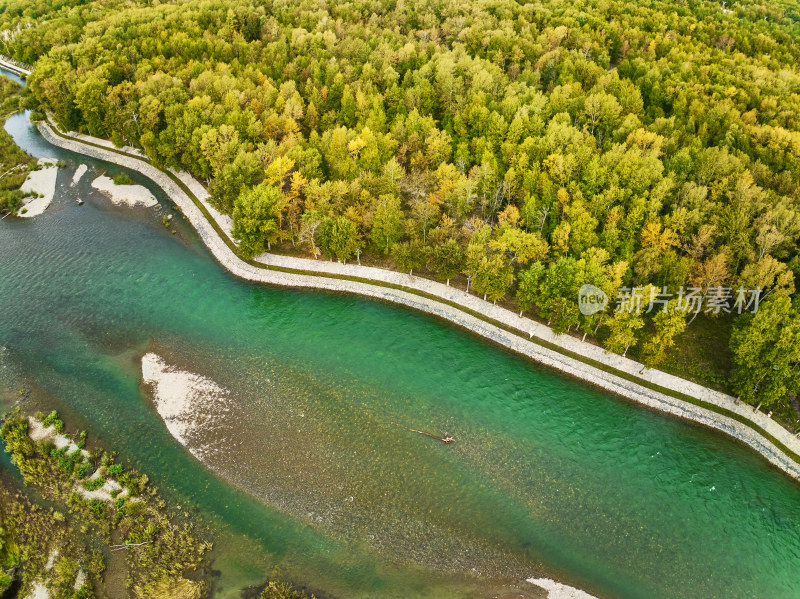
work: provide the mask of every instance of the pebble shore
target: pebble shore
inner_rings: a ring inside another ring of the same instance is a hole
[[[147,177],[163,189],[194,227],[217,261],[238,277],[259,283],[351,293],[398,304],[443,318],[525,356],[643,405],[718,429],[747,444],[791,477],[800,480],[800,465],[756,430],[736,420],[664,393],[659,392],[528,340],[534,337],[568,351],[639,379],[725,409],[742,417],[768,433],[795,454],[800,456],[800,440],[766,415],[727,395],[655,369],[645,369],[641,364],[567,335],[555,335],[548,327],[455,288],[423,278],[378,268],[267,254],[257,257],[258,267],[244,262],[230,249],[189,195],[165,173],[137,155],[126,155],[107,149],[109,141],[81,135],[79,139],[57,135],[47,123],[39,123],[39,129],[45,140],[58,147],[135,170]],[[454,306],[405,291],[350,280],[272,270],[270,266],[367,279],[399,286],[432,295],[484,316],[518,332],[514,333],[484,321]],[[218,214],[209,203],[209,198],[202,185],[189,174],[173,172],[214,217]],[[220,228],[228,234],[231,224],[221,216]]]

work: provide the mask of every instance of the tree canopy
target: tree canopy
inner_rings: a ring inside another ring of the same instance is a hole
[[[29,87],[61,126],[142,147],[157,165],[187,169],[207,183],[217,207],[232,215],[243,248],[252,254],[277,243],[291,244],[341,260],[351,259],[360,243],[379,260],[387,253],[399,270],[426,272],[446,280],[467,273],[475,290],[498,302],[516,296],[520,308],[549,321],[559,331],[577,329],[598,337],[612,351],[641,350],[650,364],[669,365],[667,347],[683,335],[678,310],[654,320],[652,313],[612,316],[612,308],[591,317],[578,313],[576,292],[584,282],[615,296],[617,287],[696,288],[704,298],[717,288],[794,292],[800,217],[800,46],[800,12],[795,2],[749,2],[586,0],[559,2],[357,0],[332,3],[240,0],[129,4],[116,0],[10,0],[0,11],[0,24],[7,53],[35,65]],[[752,330],[751,316],[725,309],[698,316],[736,324],[737,331]],[[746,344],[738,336],[731,351],[738,356]]]

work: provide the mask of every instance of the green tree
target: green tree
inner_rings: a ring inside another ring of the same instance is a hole
[[[370,236],[374,244],[382,249],[384,254],[388,254],[393,244],[401,238],[404,232],[404,215],[399,198],[392,194],[383,194],[376,200]]]
[[[543,315],[548,318],[548,324],[557,333],[563,333],[573,326],[579,323],[580,314],[578,300],[578,292],[581,282],[580,277],[581,273],[574,258],[563,255],[559,260],[549,265],[541,286],[541,298],[540,309]]]
[[[606,321],[609,333],[604,343],[605,347],[609,352],[618,353],[624,356],[627,354],[628,349],[636,344],[637,340],[636,332],[644,326],[644,323],[640,312],[635,310],[623,310],[617,311],[611,319]]]
[[[785,400],[789,392],[797,393],[798,387],[797,367],[800,362],[800,317],[786,295],[779,295],[761,304],[755,314],[744,314],[738,318],[731,336],[730,345],[733,355],[733,371],[732,380],[734,388],[741,398],[749,403],[770,406]]]
[[[608,263],[610,256],[607,250],[597,247],[592,247],[585,251],[576,263],[576,285],[591,284],[601,289],[609,297],[614,297],[622,283],[623,277],[627,269],[627,263],[623,261]],[[609,307],[592,314],[579,314],[579,325],[584,341],[588,334],[595,334],[608,313]]]
[[[618,101],[614,96],[600,92],[586,97],[584,104],[584,110],[590,134],[597,138],[598,146],[602,145],[603,140],[616,125],[622,109]]]
[[[473,282],[473,286],[476,291],[483,294],[485,300],[487,298],[495,303],[505,297],[512,286],[514,282],[514,276],[513,269],[510,264],[502,255],[496,254],[483,257],[477,267]]]
[[[545,266],[540,262],[535,262],[529,267],[520,271],[518,275],[518,284],[516,296],[517,302],[520,309],[520,316],[533,306],[541,301],[541,283],[545,273]]]
[[[99,77],[93,73],[88,73],[76,87],[75,92],[75,105],[82,113],[91,134],[103,134],[104,107],[108,82],[105,78]]]
[[[686,310],[679,307],[676,299],[667,303],[666,310],[662,309],[655,314],[652,319],[656,332],[644,344],[642,348],[642,361],[646,367],[653,368],[662,362],[667,352],[675,343],[675,337],[684,331],[686,327]]]
[[[266,246],[271,250],[271,243],[277,240],[279,231],[278,219],[285,206],[285,202],[280,190],[270,185],[262,184],[255,187],[243,190],[235,200],[233,214],[233,237],[240,241],[240,250],[247,256],[253,256],[262,253]]]
[[[489,242],[489,246],[493,249],[506,254],[511,258],[511,261],[521,264],[525,264],[531,260],[543,260],[547,255],[549,247],[547,242],[543,239],[539,233],[529,233],[513,226],[506,226],[501,228],[496,238]]]
[[[353,221],[343,216],[336,218],[327,217],[322,220],[317,231],[317,238],[319,246],[325,256],[331,259],[335,258],[339,261],[344,263],[355,255],[360,242],[358,227]]]
[[[461,271],[464,265],[465,256],[463,247],[455,239],[451,238],[434,246],[431,255],[431,266],[433,270],[439,278],[446,279],[446,283],[449,287],[450,279]]]
[[[264,169],[257,153],[247,151],[241,147],[231,161],[225,162],[215,171],[215,175],[209,188],[214,204],[224,212],[231,212],[236,199],[243,189],[256,185],[263,179]]]
[[[396,267],[400,271],[407,271],[412,275],[414,269],[418,269],[424,266],[427,262],[427,248],[419,239],[413,238],[410,241],[397,243],[393,246],[392,253]]]

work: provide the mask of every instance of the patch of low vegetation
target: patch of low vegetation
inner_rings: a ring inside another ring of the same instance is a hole
[[[315,599],[314,595],[307,594],[303,591],[298,590],[286,583],[275,581],[270,581],[258,597],[258,599]]]
[[[52,411],[50,414],[40,419],[42,423],[42,425],[46,428],[53,426],[55,431],[60,434],[63,430],[63,422],[59,419],[57,411]]]
[[[4,481],[0,488],[0,597],[26,596],[25,591],[44,578],[48,579],[47,587],[54,599],[87,599],[94,596],[90,589],[103,570],[103,557],[92,545],[89,538],[75,531],[65,512],[39,507]]]
[[[116,175],[112,179],[115,185],[133,185],[134,181],[125,173],[121,173]]]
[[[18,410],[4,418],[0,431],[7,452],[22,474],[25,483],[64,511],[48,513],[32,506],[29,500],[3,490],[0,494],[0,565],[5,574],[0,581],[0,593],[14,585],[24,597],[37,584],[44,584],[54,599],[94,598],[92,589],[104,567],[106,557],[113,551],[125,551],[128,581],[133,597],[144,599],[198,599],[207,596],[210,586],[204,574],[205,558],[212,545],[197,537],[193,526],[178,522],[168,514],[166,503],[150,485],[147,477],[116,462],[114,456],[101,449],[82,450],[70,444],[57,449],[56,442],[65,443],[64,424],[56,412],[36,416],[49,435],[38,440],[31,439],[29,419]],[[108,481],[116,483],[105,497],[85,497],[81,490],[96,491],[109,488]],[[75,436],[85,445],[86,431]],[[84,480],[89,473],[99,471],[95,478]],[[85,583],[77,585],[79,570]],[[56,555],[48,566],[47,558]]]

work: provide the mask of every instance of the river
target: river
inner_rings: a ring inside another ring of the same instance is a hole
[[[0,221],[0,394],[8,408],[22,385],[34,392],[26,407],[53,406],[148,475],[176,504],[219,535],[214,554],[218,597],[237,597],[241,585],[256,583],[273,569],[330,597],[521,597],[527,576],[552,576],[603,597],[627,598],[800,597],[800,488],[747,448],[720,434],[634,405],[518,357],[438,320],[393,306],[349,296],[263,287],[233,278],[213,260],[191,228],[177,215],[174,235],[160,222],[169,202],[154,188],[165,209],[118,209],[89,185],[97,175],[122,170],[53,148],[36,134],[24,114],[9,118],[5,128],[31,155],[64,159],[53,203],[41,217]],[[207,423],[198,434],[206,449],[200,462],[169,434],[141,383],[141,357],[154,351],[171,365],[207,377],[228,391],[233,407]],[[451,433],[457,441],[449,447],[401,427]],[[76,186],[70,183],[79,163],[90,168]]]

